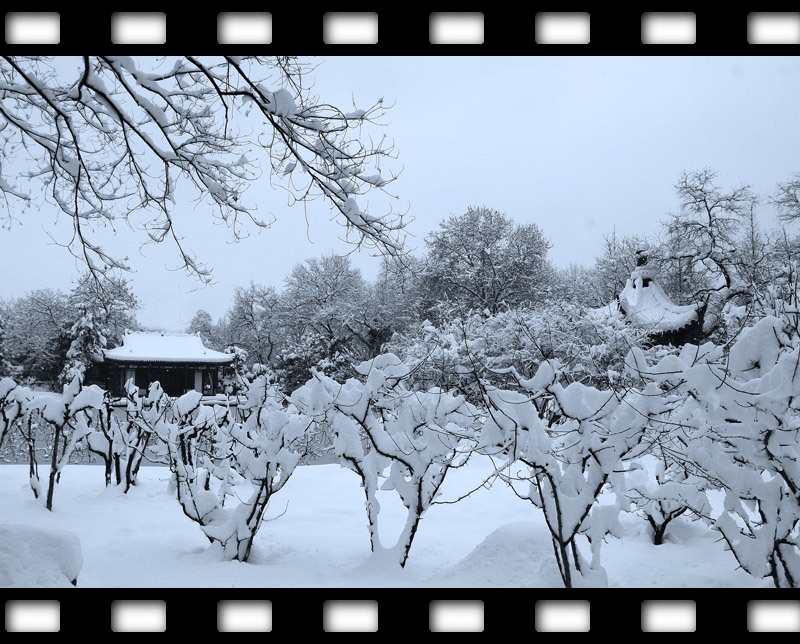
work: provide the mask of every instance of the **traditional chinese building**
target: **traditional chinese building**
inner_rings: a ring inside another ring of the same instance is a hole
[[[680,305],[674,304],[655,279],[654,272],[646,267],[647,257],[640,253],[637,257],[637,264],[618,299],[620,312],[631,322],[649,331],[650,344],[669,344],[680,346],[689,342],[696,343],[702,334],[704,308],[696,304]]]
[[[105,384],[114,394],[121,394],[127,381],[132,378],[138,388],[145,389],[153,382],[158,381],[165,393],[171,396],[179,396],[193,389],[209,396],[217,393],[221,369],[233,361],[233,356],[207,348],[197,334],[158,332],[126,332],[122,346],[104,351],[105,360],[102,367]]]

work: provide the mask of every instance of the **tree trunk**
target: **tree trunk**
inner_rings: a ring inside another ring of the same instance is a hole
[[[383,549],[380,541],[378,528],[379,508],[377,505],[377,499],[374,498],[370,499],[370,493],[365,490],[365,493],[367,497],[366,506],[368,516],[371,553]]]
[[[135,484],[141,462],[143,458],[143,454],[149,441],[149,435],[145,435],[138,437],[127,461],[125,476],[126,482],[124,493],[127,493],[130,489]]]
[[[569,557],[569,552],[568,545],[559,541],[558,544],[558,555],[562,563],[563,579],[566,589],[572,589],[572,574]]]
[[[40,494],[38,468],[38,464],[36,460],[35,449],[35,440],[32,435],[32,430],[29,430],[29,434],[26,438],[27,448],[28,446],[30,485],[36,499],[38,499]]]
[[[669,522],[664,522],[659,526],[655,529],[653,541],[654,545],[663,545],[663,539],[668,523]]]
[[[257,494],[251,511],[246,520],[247,534],[240,538],[238,532],[236,536],[237,540],[237,552],[236,559],[243,562],[247,562],[250,556],[254,537],[259,527],[263,515],[271,497],[271,491],[269,485],[263,480]]]
[[[375,495],[378,481],[369,476],[364,465],[354,458],[343,456],[343,460],[348,463],[359,476],[365,496],[365,506],[368,518],[368,526],[371,552],[376,552],[383,549],[379,538],[378,525],[380,506],[379,502]]]
[[[402,555],[400,559],[400,566],[404,568],[407,562],[412,544],[422,515],[415,510],[408,509],[408,518],[398,545],[402,545]]]
[[[399,562],[401,567],[405,567],[414,538],[424,511],[421,495],[422,495],[422,480],[418,479],[415,486],[417,491],[415,501],[412,505],[408,506],[408,514],[406,524],[402,532],[397,545],[402,547],[402,554]]]
[[[105,486],[109,487],[111,483],[112,471],[112,456],[109,448],[109,453],[103,455],[104,461],[104,466]]]
[[[46,506],[49,511],[52,511],[53,494],[57,478],[58,452],[58,445],[62,432],[62,428],[60,425],[56,425],[53,444],[51,463],[51,468],[49,478],[49,484],[47,493]]]
[[[681,515],[688,510],[688,507],[684,507],[679,510],[663,514],[660,522],[650,515],[646,516],[648,522],[653,530],[653,541],[654,545],[662,545],[666,530],[671,521]]]

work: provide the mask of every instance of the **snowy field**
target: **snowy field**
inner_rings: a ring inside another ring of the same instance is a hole
[[[139,485],[126,496],[118,488],[103,488],[103,468],[90,465],[69,465],[55,491],[54,512],[49,512],[32,495],[27,482],[27,465],[0,465],[0,515],[5,523],[72,531],[80,540],[84,562],[78,578],[78,587],[519,587],[562,587],[541,513],[501,484],[479,491],[459,503],[433,506],[423,517],[406,569],[371,557],[362,492],[356,475],[334,464],[300,466],[267,511],[267,523],[258,531],[251,563],[227,562],[210,546],[199,527],[183,515],[175,498],[168,492],[168,470],[161,467],[142,468]],[[768,581],[755,579],[737,568],[736,563],[717,536],[703,524],[678,518],[670,525],[664,545],[653,546],[645,522],[636,515],[622,515],[623,539],[609,538],[601,554],[611,587],[772,587]],[[0,544],[0,584],[25,587],[57,585],[52,579],[20,566],[8,552],[14,544]],[[464,469],[452,472],[442,488],[442,500],[452,499],[479,483],[488,470],[488,459],[476,459]],[[404,511],[393,492],[380,492],[383,545],[391,545],[402,524]]]

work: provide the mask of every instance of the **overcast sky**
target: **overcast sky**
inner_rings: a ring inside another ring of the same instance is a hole
[[[463,213],[469,205],[485,205],[504,212],[519,222],[535,222],[552,242],[551,259],[560,267],[575,262],[590,265],[599,251],[603,235],[615,228],[619,234],[652,234],[665,214],[677,207],[673,186],[682,171],[713,167],[724,185],[749,184],[763,196],[800,168],[800,57],[588,57],[497,57],[329,57],[315,70],[315,91],[324,101],[344,107],[368,105],[382,97],[392,106],[385,133],[394,140],[403,174],[391,187],[414,220],[409,227],[409,244],[422,250],[424,237],[446,216]],[[262,187],[254,188],[262,215],[278,219],[274,226],[234,245],[227,231],[207,223],[206,213],[187,203],[180,214],[189,245],[215,269],[215,285],[204,288],[192,279],[166,269],[176,263],[171,248],[146,248],[143,255],[130,237],[133,288],[143,304],[138,320],[152,329],[183,330],[199,308],[218,318],[229,308],[233,287],[253,281],[280,287],[293,265],[309,257],[349,250],[338,238],[342,229],[329,221],[331,212],[321,204],[287,207],[285,194]],[[79,268],[65,250],[51,245],[45,231],[53,230],[53,208],[21,214],[23,225],[0,231],[0,271],[4,276],[1,297],[16,297],[38,287],[70,289]],[[376,275],[380,260],[364,252],[352,258],[368,279]],[[774,225],[774,213],[765,205],[760,213],[765,227]],[[120,243],[127,244],[126,229],[119,229]]]

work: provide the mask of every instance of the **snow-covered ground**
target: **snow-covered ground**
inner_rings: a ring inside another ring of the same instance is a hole
[[[27,480],[27,465],[0,465],[0,515],[3,523],[71,531],[80,539],[84,563],[77,581],[81,587],[561,587],[549,540],[540,512],[500,484],[479,491],[459,503],[434,506],[424,515],[405,570],[370,557],[363,493],[355,474],[334,464],[300,466],[267,511],[268,520],[259,531],[250,563],[226,562],[209,544],[198,526],[185,517],[168,489],[169,470],[161,467],[143,467],[139,485],[126,495],[119,488],[103,488],[103,469],[90,465],[68,465],[56,490],[53,513],[33,499]],[[601,555],[611,587],[768,587],[772,584],[737,570],[734,558],[707,526],[678,518],[667,532],[666,543],[658,547],[651,544],[645,521],[633,515],[622,516],[623,539],[610,538]],[[464,469],[452,472],[442,488],[443,500],[453,499],[472,487],[488,472],[488,459],[476,459]],[[383,542],[389,546],[402,524],[404,510],[393,492],[380,492]],[[22,584],[17,576],[16,585],[36,586],[33,576]]]

